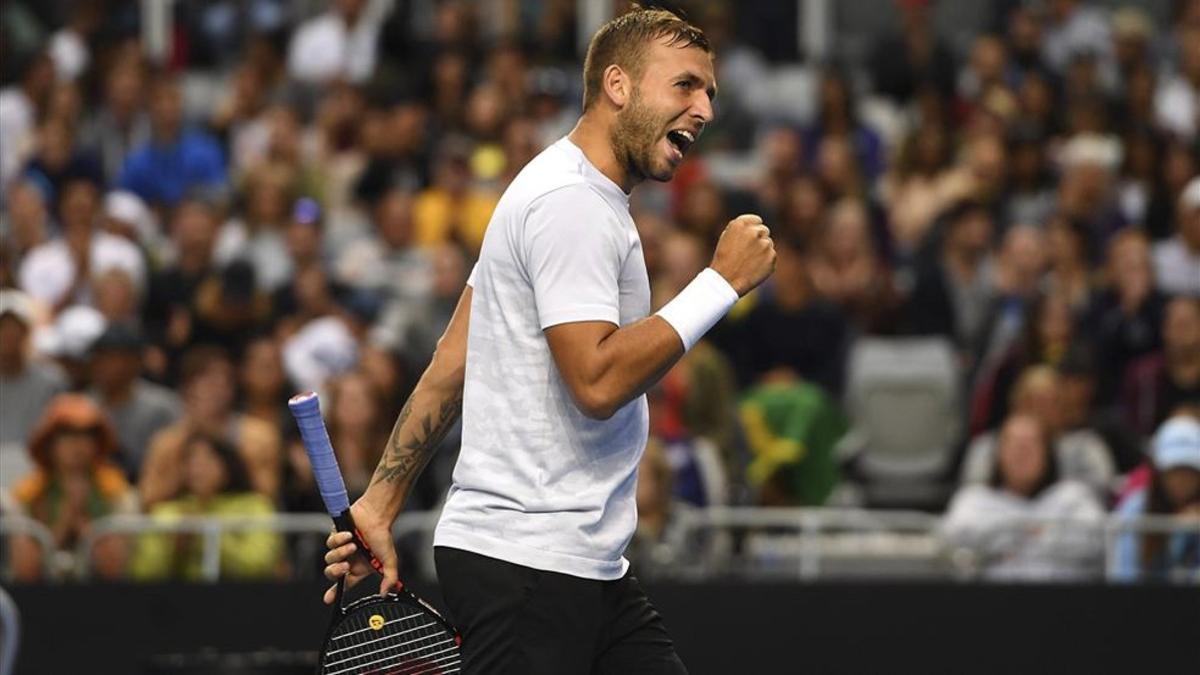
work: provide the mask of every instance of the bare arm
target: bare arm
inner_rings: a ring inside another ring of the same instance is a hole
[[[398,514],[412,486],[443,438],[461,414],[465,371],[468,324],[472,294],[471,286],[466,286],[446,331],[440,339],[432,359],[398,417],[370,484],[362,499],[391,520]]]
[[[546,328],[544,332],[557,367],[581,412],[594,419],[606,419],[631,400],[642,394],[667,372],[684,354],[684,343],[674,327],[660,316],[653,315],[623,328],[606,321],[585,321],[559,324]],[[768,230],[757,216],[745,215],[733,220],[722,234],[711,266],[742,296],[763,281],[774,269],[775,254]]]
[[[608,419],[621,407],[647,390],[684,355],[683,344],[675,330],[663,319],[653,315],[624,328],[602,321],[565,323],[547,328],[544,332],[561,375],[570,388],[577,404],[584,414],[594,419]]]

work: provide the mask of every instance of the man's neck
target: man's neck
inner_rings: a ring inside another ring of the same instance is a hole
[[[569,140],[581,149],[588,161],[623,190],[626,194],[630,193],[637,182],[621,164],[616,157],[611,144],[609,127],[585,112],[568,136]]]

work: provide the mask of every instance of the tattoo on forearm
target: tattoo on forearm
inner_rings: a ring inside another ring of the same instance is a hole
[[[372,482],[385,481],[392,483],[411,481],[419,473],[461,413],[462,395],[461,391],[442,402],[438,410],[427,412],[414,429],[405,431],[405,426],[412,414],[412,397],[407,401],[400,414],[389,438],[387,447],[373,475]]]

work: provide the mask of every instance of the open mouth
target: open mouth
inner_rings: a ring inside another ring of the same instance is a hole
[[[693,132],[683,129],[677,129],[667,132],[667,138],[668,142],[677,149],[681,157],[686,154],[691,145],[695,142],[696,138]]]

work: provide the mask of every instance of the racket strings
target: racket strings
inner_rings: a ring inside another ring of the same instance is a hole
[[[326,675],[439,675],[459,672],[461,662],[456,638],[441,623],[426,613],[402,604],[368,606],[356,611],[344,618],[333,631],[327,646],[322,671]]]

